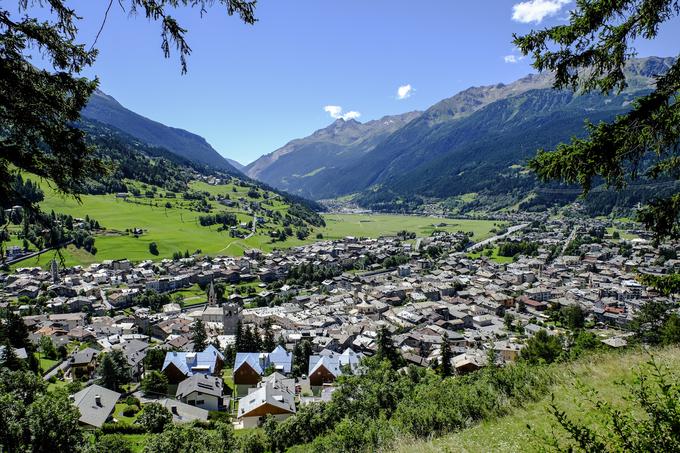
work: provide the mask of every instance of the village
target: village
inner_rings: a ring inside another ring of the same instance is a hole
[[[54,355],[42,377],[52,385],[81,384],[71,400],[80,411],[84,428],[100,428],[106,423],[133,421],[140,407],[155,401],[168,409],[176,424],[219,417],[231,421],[236,429],[259,427],[268,415],[280,421],[295,414],[300,405],[331,399],[336,379],[344,373],[361,373],[361,358],[376,354],[380,332],[387,332],[408,366],[433,367],[442,362],[443,342],[452,353],[449,364],[456,374],[470,373],[493,361],[500,365],[516,361],[528,339],[542,330],[556,336],[569,328],[558,316],[564,307],[577,307],[587,326],[610,349],[627,345],[626,327],[642,304],[666,298],[639,283],[635,276],[641,273],[660,275],[680,269],[680,260],[666,252],[679,249],[677,242],[657,247],[635,224],[613,228],[610,220],[580,219],[544,220],[515,225],[490,240],[474,245],[465,233],[436,232],[420,239],[408,234],[373,239],[350,237],[266,253],[250,249],[241,257],[206,257],[197,255],[157,262],[106,261],[85,267],[61,268],[54,259],[50,269],[22,268],[0,278],[0,308],[19,314],[38,353]],[[115,390],[101,385],[102,359],[115,352],[126,361],[124,384]],[[498,243],[522,248],[507,260],[494,260]],[[199,288],[192,304],[174,295],[190,287]],[[142,384],[152,376],[164,382],[158,387]],[[16,350],[17,357],[26,359],[26,351]]]

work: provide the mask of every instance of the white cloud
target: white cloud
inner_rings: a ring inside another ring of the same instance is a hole
[[[514,54],[510,54],[503,57],[505,63],[515,64],[525,59],[526,57],[522,55],[518,56]]]
[[[563,7],[571,2],[571,0],[529,0],[513,5],[513,12],[512,19],[518,22],[525,23],[532,23],[530,22],[540,23],[544,18],[556,15]]]
[[[407,98],[411,96],[413,89],[411,85],[409,84],[405,84],[407,85],[400,86],[398,87],[397,92],[397,98],[398,100],[402,100]]]
[[[344,120],[355,119],[361,116],[360,112],[354,111],[350,111],[343,113],[343,110],[341,106],[332,105],[328,105],[323,108],[325,112],[329,113],[330,116],[335,119],[342,119]]]

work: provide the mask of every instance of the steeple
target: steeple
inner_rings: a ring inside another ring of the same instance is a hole
[[[59,281],[58,265],[56,261],[56,259],[52,259],[50,266],[50,270],[53,283],[53,284],[57,284]]]
[[[207,301],[209,306],[213,306],[217,304],[217,299],[213,283],[211,280],[210,285],[208,291],[208,301]]]

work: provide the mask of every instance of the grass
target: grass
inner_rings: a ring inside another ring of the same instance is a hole
[[[123,415],[123,412],[128,405],[124,402],[120,402],[115,405],[113,416],[120,422],[131,424],[135,422],[141,413],[141,411],[137,413],[130,417]]]
[[[487,257],[496,262],[500,264],[505,264],[513,262],[513,257],[507,257],[498,255],[499,248],[494,246],[493,251],[491,256]],[[468,257],[474,259],[479,258],[483,255],[488,256],[484,253],[488,250],[482,250],[478,252],[468,254]]]
[[[613,227],[607,228],[607,234],[612,234],[616,231],[618,231],[620,236],[620,240],[630,240],[639,238],[640,237],[636,235],[620,229]]]
[[[382,214],[330,214],[324,216],[328,227],[323,230],[324,238],[329,239],[338,239],[348,236],[356,236],[375,237],[387,235],[394,235],[398,232],[404,230],[415,232],[418,237],[429,236],[435,229],[450,232],[462,231],[467,232],[473,232],[473,240],[482,240],[492,236],[490,230],[494,228],[494,221],[484,220],[454,219],[448,219],[432,217]],[[434,226],[439,224],[445,224],[445,226]]]
[[[36,353],[33,354],[39,359],[39,363],[41,368],[43,372],[47,372],[49,370],[54,366],[60,362],[57,360],[48,359],[40,354]]]
[[[538,435],[549,434],[553,422],[547,411],[552,397],[549,395],[539,401],[530,403],[507,416],[485,422],[471,428],[427,442],[407,441],[401,442],[396,449],[396,453],[415,452],[477,452],[486,451],[501,452],[538,451],[540,446]],[[567,366],[557,368],[558,380],[551,391],[559,408],[566,411],[569,416],[583,423],[597,424],[595,415],[587,410],[588,405],[582,406],[583,396],[574,384],[578,380],[588,387],[597,390],[601,398],[615,405],[625,411],[631,409],[624,397],[628,393],[617,381],[631,383],[637,369],[651,358],[647,353],[640,351],[631,351],[587,357]],[[676,373],[680,371],[680,348],[674,347],[654,352],[658,362],[666,365]],[[526,429],[529,424],[536,435]]]
[[[65,266],[85,265],[110,259],[127,258],[134,262],[150,259],[157,260],[171,257],[176,252],[201,250],[204,254],[240,256],[246,249],[257,248],[267,252],[296,246],[316,241],[316,234],[321,233],[325,239],[338,239],[348,236],[378,237],[384,235],[393,235],[402,229],[414,232],[419,236],[428,236],[436,229],[454,232],[460,230],[473,233],[476,241],[492,236],[490,231],[494,226],[494,221],[449,219],[400,215],[332,214],[324,216],[328,225],[324,228],[312,228],[308,239],[302,240],[292,237],[283,242],[272,242],[268,231],[282,227],[271,223],[260,228],[256,234],[248,239],[232,238],[227,231],[217,231],[216,227],[199,226],[198,219],[202,213],[191,210],[192,202],[181,198],[163,198],[165,191],[159,188],[153,198],[131,198],[128,202],[113,195],[83,195],[80,201],[56,193],[45,181],[38,182],[46,195],[40,207],[47,212],[53,211],[71,215],[76,218],[90,217],[98,221],[106,230],[96,236],[96,256],[71,245],[61,252]],[[215,186],[196,181],[190,184],[191,190],[207,192],[213,195],[228,195],[233,200],[242,199],[263,202],[262,198],[257,199],[248,197],[248,189],[231,184]],[[52,250],[39,256],[15,264],[12,268],[38,266],[46,268],[56,255]],[[250,221],[253,217],[239,208],[230,208],[213,201],[213,212],[232,212],[242,221]],[[286,214],[288,206],[276,196],[271,196],[268,208]],[[143,234],[137,237],[125,231],[135,228],[143,228]],[[158,245],[158,255],[152,255],[149,251],[149,245],[152,241]],[[132,181],[143,193],[150,187]],[[168,202],[173,206],[168,209],[164,206]]]
[[[141,453],[143,452],[150,435],[148,434],[125,434],[121,436],[128,442],[128,443],[133,453]]]

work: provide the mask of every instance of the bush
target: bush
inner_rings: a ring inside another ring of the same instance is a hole
[[[133,424],[121,422],[117,423],[104,423],[101,428],[101,432],[104,434],[142,434],[146,432],[145,427],[137,424]]]
[[[127,417],[132,417],[140,411],[139,407],[135,405],[126,405],[122,412],[123,415]]]
[[[147,432],[152,433],[161,433],[166,427],[172,423],[172,415],[165,407],[158,403],[149,403],[145,405],[143,410],[137,421],[140,425],[144,427]]]
[[[109,434],[101,436],[96,442],[95,445],[91,445],[90,447],[85,449],[85,452],[100,453],[132,453],[133,450],[128,440],[119,434]]]
[[[245,453],[264,453],[267,449],[267,440],[264,434],[261,430],[255,430],[241,436],[238,440],[239,451]]]

